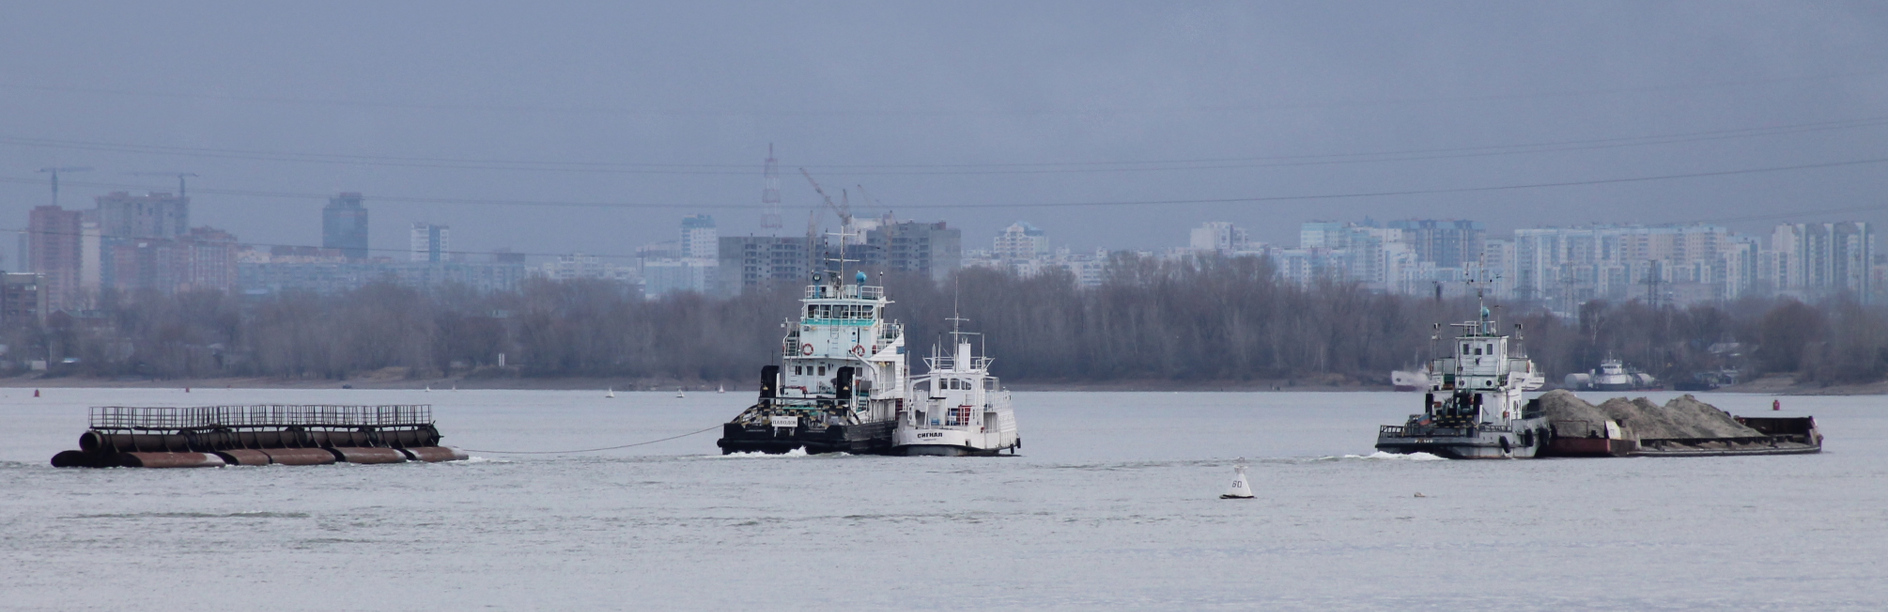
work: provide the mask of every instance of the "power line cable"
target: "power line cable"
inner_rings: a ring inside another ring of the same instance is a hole
[[[805,167],[858,175],[973,175],[1146,172],[1285,167],[1421,161],[1652,146],[1888,126],[1888,117],[1867,117],[1847,120],[1624,137],[1500,145],[1415,149],[1371,152],[1161,160],[951,164],[801,164]],[[46,147],[121,153],[300,163],[444,169],[657,175],[746,176],[754,173],[754,164],[666,164],[508,160],[331,154],[94,142],[0,135],[0,144],[27,147]]]
[[[17,83],[0,83],[0,89],[57,93],[186,99],[316,106],[382,108],[404,110],[514,113],[689,117],[802,116],[806,117],[997,116],[1077,116],[1147,114],[1221,113],[1390,106],[1424,104],[1577,98],[1820,81],[1880,76],[1888,71],[1875,70],[1828,74],[1593,89],[1457,96],[1415,97],[1276,104],[1235,104],[1133,108],[1129,107],[1065,109],[1047,108],[983,109],[857,109],[801,110],[770,108],[763,110],[742,110],[633,108],[590,106],[495,105],[387,102],[383,101],[156,91]]]
[[[1317,194],[1186,199],[946,204],[900,204],[900,209],[942,210],[1116,207],[1330,200],[1506,191],[1620,184],[1759,174],[1880,164],[1888,162],[1888,157],[1818,163],[1646,176],[1482,186],[1348,192]],[[759,205],[714,203],[703,204],[557,201],[398,196],[377,196],[374,201],[401,203],[621,209],[696,209],[753,210],[763,208]],[[221,195],[305,199],[328,198],[330,194],[197,188],[195,192]],[[38,184],[41,180],[21,177],[0,177],[0,182]],[[122,187],[122,184],[74,181],[66,184],[100,187]]]

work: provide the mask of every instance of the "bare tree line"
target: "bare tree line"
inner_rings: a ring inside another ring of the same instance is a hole
[[[744,383],[777,357],[783,322],[794,314],[800,286],[780,285],[721,299],[686,293],[645,300],[613,282],[531,280],[512,293],[480,294],[454,286],[426,292],[379,284],[338,295],[288,293],[255,300],[219,293],[106,295],[98,315],[52,314],[44,325],[14,325],[7,331],[7,361],[19,372],[35,359],[49,362],[49,375],[177,379],[240,376],[342,380],[392,368],[417,379],[444,376],[594,377]],[[1025,278],[998,270],[968,269],[939,284],[926,277],[878,275],[895,303],[888,313],[905,324],[913,357],[929,354],[955,312],[971,320],[966,329],[981,333],[1000,375],[1012,381],[1063,382],[1136,381],[1273,381],[1317,384],[1386,382],[1388,370],[1416,366],[1429,357],[1433,324],[1472,319],[1477,308],[1473,299],[1444,300],[1373,293],[1354,284],[1320,283],[1305,287],[1280,280],[1269,261],[1252,257],[1173,260],[1118,254],[1100,287],[1083,287],[1062,270]],[[1590,301],[1568,320],[1524,304],[1504,305],[1503,323],[1521,323],[1525,348],[1551,377],[1589,369],[1611,354],[1672,381],[1733,367],[1743,374],[1793,373],[1803,380],[1848,383],[1881,380],[1888,371],[1888,310],[1841,299],[1812,304],[1788,300],[1754,300],[1682,308]]]

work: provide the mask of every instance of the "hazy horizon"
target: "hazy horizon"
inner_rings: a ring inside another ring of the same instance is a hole
[[[63,176],[62,204],[81,209],[108,191],[175,191],[176,178],[132,173],[192,172],[193,224],[219,227],[250,243],[320,244],[320,208],[333,192],[362,191],[372,212],[374,248],[402,248],[411,221],[451,224],[455,250],[630,255],[641,244],[673,239],[682,216],[713,214],[723,235],[760,234],[761,163],[772,143],[780,161],[785,236],[802,233],[816,198],[799,167],[870,215],[856,185],[904,219],[941,220],[964,229],[965,248],[986,248],[996,230],[1021,219],[1046,229],[1055,245],[1149,249],[1186,244],[1187,230],[1206,221],[1232,221],[1266,242],[1291,245],[1303,220],[1474,218],[1498,232],[1541,225],[1714,221],[1748,233],[1778,221],[1882,220],[1888,178],[1888,7],[1873,3],[1291,4],[879,3],[514,6],[434,2],[283,5],[99,2],[10,5],[0,35],[0,229],[18,229],[49,196],[43,166],[95,167]]]

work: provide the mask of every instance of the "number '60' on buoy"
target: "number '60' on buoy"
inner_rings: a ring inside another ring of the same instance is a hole
[[[1219,497],[1222,499],[1252,499],[1254,496],[1249,486],[1246,471],[1247,467],[1243,458],[1240,458],[1239,462],[1235,467],[1235,475],[1228,490]]]

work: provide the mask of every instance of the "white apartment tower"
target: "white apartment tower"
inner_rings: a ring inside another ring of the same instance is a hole
[[[410,260],[416,262],[442,263],[450,259],[449,226],[432,224],[424,222],[417,222],[412,225],[410,237]]]

